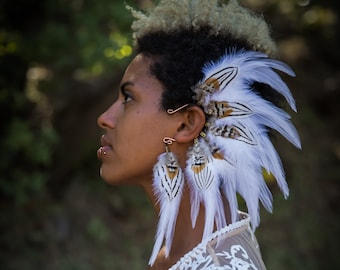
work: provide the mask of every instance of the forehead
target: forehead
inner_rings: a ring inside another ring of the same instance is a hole
[[[149,92],[156,91],[160,94],[163,92],[164,88],[162,84],[150,71],[150,67],[153,61],[150,57],[147,57],[139,53],[130,63],[126,69],[121,84],[128,82],[133,85],[136,91]]]
[[[150,72],[150,67],[153,62],[152,62],[151,58],[145,56],[141,54],[138,54],[130,63],[127,67],[125,71],[124,76],[123,78],[128,77],[132,77],[134,78],[138,76],[143,76],[154,77]]]

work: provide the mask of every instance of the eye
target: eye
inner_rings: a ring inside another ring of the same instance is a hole
[[[130,82],[126,82],[122,84],[120,88],[121,97],[123,100],[123,104],[125,104],[133,100],[134,100],[134,98],[132,92],[131,90],[130,92],[130,87],[133,87],[133,84]]]
[[[123,104],[125,104],[133,100],[133,99],[132,95],[128,92],[127,91],[123,91],[123,92],[122,94],[124,99]]]

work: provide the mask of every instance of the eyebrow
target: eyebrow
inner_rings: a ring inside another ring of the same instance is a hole
[[[129,81],[125,82],[120,86],[120,91],[123,93],[124,92],[126,87],[129,86],[133,86],[134,85],[133,82]]]

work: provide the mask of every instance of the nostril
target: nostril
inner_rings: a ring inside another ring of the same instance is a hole
[[[113,129],[115,124],[114,123],[115,119],[114,115],[114,111],[110,108],[113,108],[111,107],[103,113],[98,117],[97,122],[98,126],[104,129],[106,128]]]
[[[104,129],[112,129],[114,128],[117,117],[118,109],[117,103],[115,102],[105,111],[97,118],[97,122],[98,126]]]
[[[105,128],[104,113],[100,115],[97,119],[97,123],[99,127],[104,128]]]

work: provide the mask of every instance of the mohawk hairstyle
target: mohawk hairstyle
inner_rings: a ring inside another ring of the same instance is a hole
[[[250,46],[252,50],[263,52],[270,56],[276,53],[276,46],[270,36],[270,32],[267,24],[263,19],[249,10],[239,5],[237,0],[229,0],[227,4],[223,3],[227,1],[217,0],[161,0],[154,9],[147,15],[139,11],[135,11],[131,7],[127,7],[132,11],[133,16],[137,19],[132,25],[132,29],[134,32],[134,38],[137,39],[150,33],[161,32],[168,33],[176,31],[179,29],[189,29],[196,31],[204,27],[210,27],[209,35],[223,35],[227,34],[232,36],[236,39],[245,40]]]

